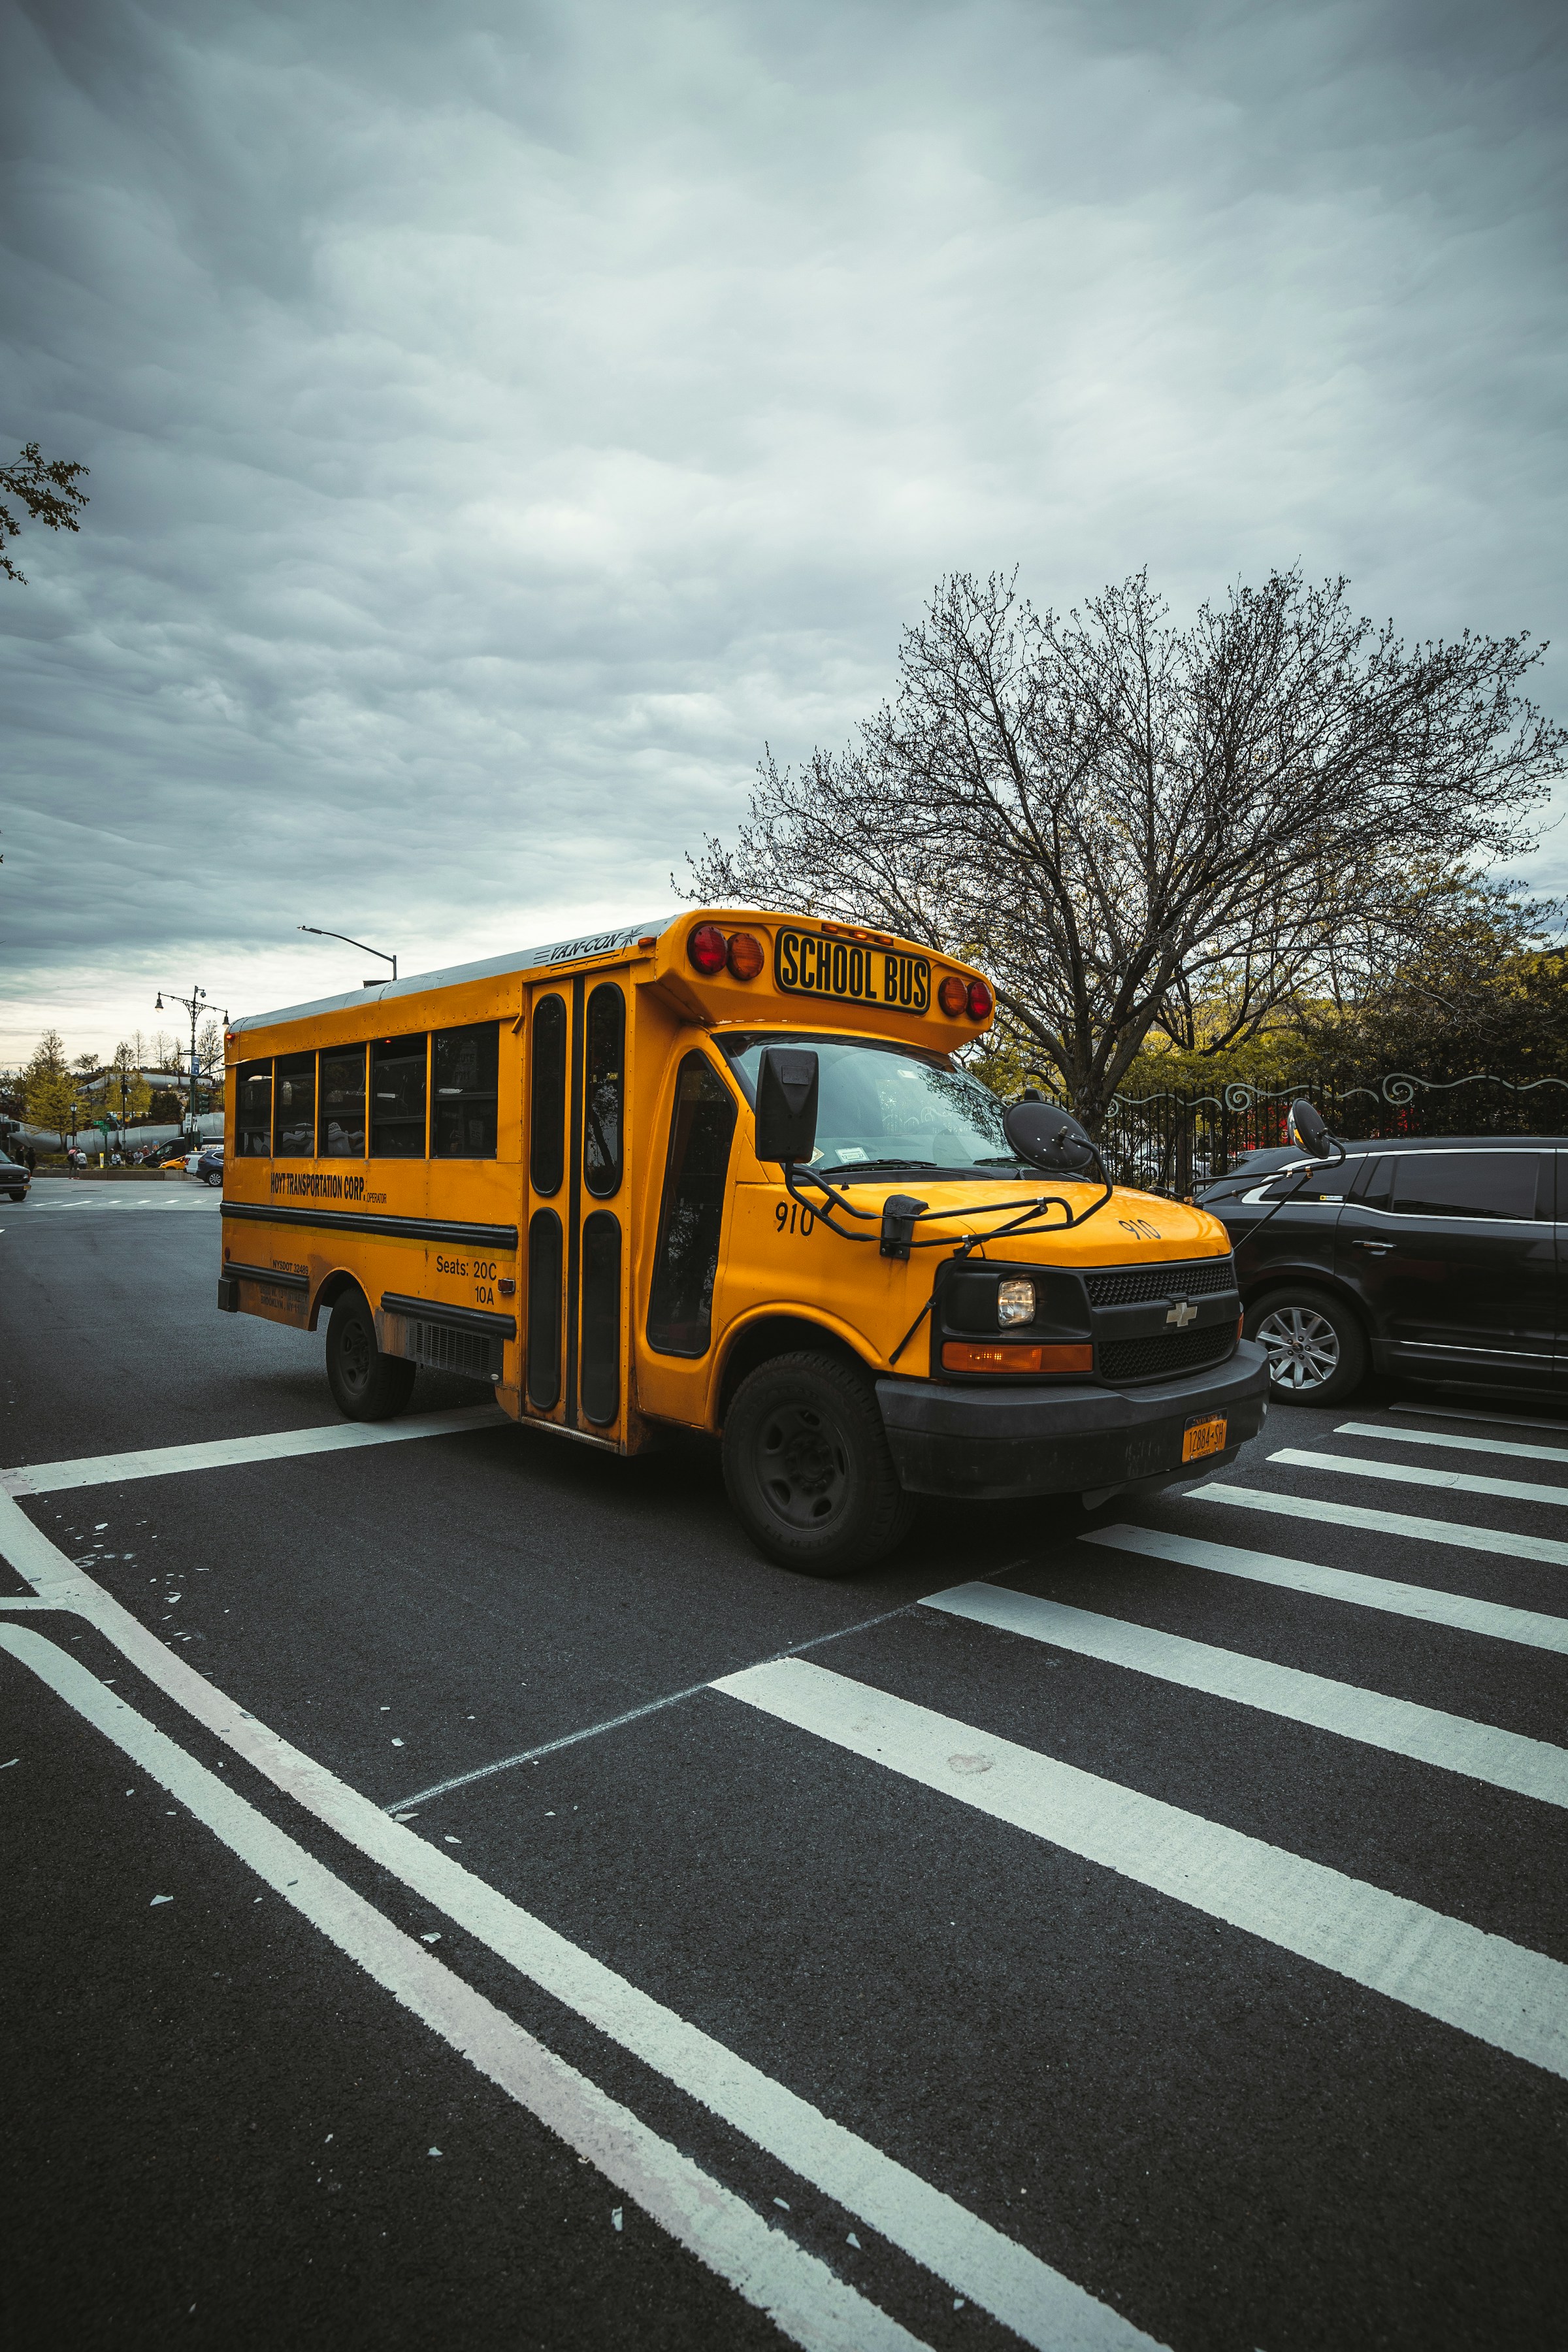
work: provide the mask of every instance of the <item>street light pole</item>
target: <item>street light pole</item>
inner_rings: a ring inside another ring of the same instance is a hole
[[[310,935],[334,938],[391,963],[392,978],[395,982],[397,978],[397,960],[395,954],[388,954],[342,934],[321,929],[317,927],[301,924],[297,929]],[[375,984],[370,981],[363,984],[367,986]]]
[[[207,1002],[205,990],[193,984],[193,995],[184,998],[171,992],[172,1001],[187,1008],[190,1015],[191,1034],[189,1079],[189,1126],[193,1139],[198,1134],[196,1028],[198,1014]],[[158,994],[154,1010],[164,1010],[162,991]]]

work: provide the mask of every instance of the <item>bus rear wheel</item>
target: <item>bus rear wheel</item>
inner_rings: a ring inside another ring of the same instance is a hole
[[[335,1402],[346,1417],[371,1422],[395,1416],[406,1405],[416,1372],[413,1362],[384,1353],[378,1346],[372,1312],[363,1295],[352,1290],[340,1297],[331,1310],[326,1340],[326,1374]]]
[[[722,1459],[726,1488],[732,1507],[760,1549],[784,1567],[822,1577],[847,1576],[879,1559],[908,1532],[915,1504],[899,1484],[874,1393],[865,1380],[834,1357],[801,1350],[769,1360],[744,1379],[731,1403],[723,1429]]]

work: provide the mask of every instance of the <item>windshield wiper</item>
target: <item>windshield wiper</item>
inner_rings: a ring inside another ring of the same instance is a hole
[[[935,1169],[940,1163],[927,1160],[900,1157],[895,1158],[866,1160],[812,1169],[808,1172],[813,1175],[830,1174],[838,1181],[876,1171],[892,1169]]]

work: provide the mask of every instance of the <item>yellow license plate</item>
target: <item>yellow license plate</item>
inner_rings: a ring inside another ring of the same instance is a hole
[[[1184,1433],[1182,1461],[1185,1463],[1224,1451],[1226,1441],[1227,1422],[1224,1415],[1190,1423]]]

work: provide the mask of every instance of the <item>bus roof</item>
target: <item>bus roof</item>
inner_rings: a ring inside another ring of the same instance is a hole
[[[360,990],[272,1011],[238,1016],[227,1024],[230,1035],[249,1029],[263,1029],[302,1019],[393,1000],[438,987],[556,966],[618,951],[638,940],[656,939],[682,916],[675,915],[653,921],[626,925],[510,952],[495,957],[381,982],[365,983]]]

